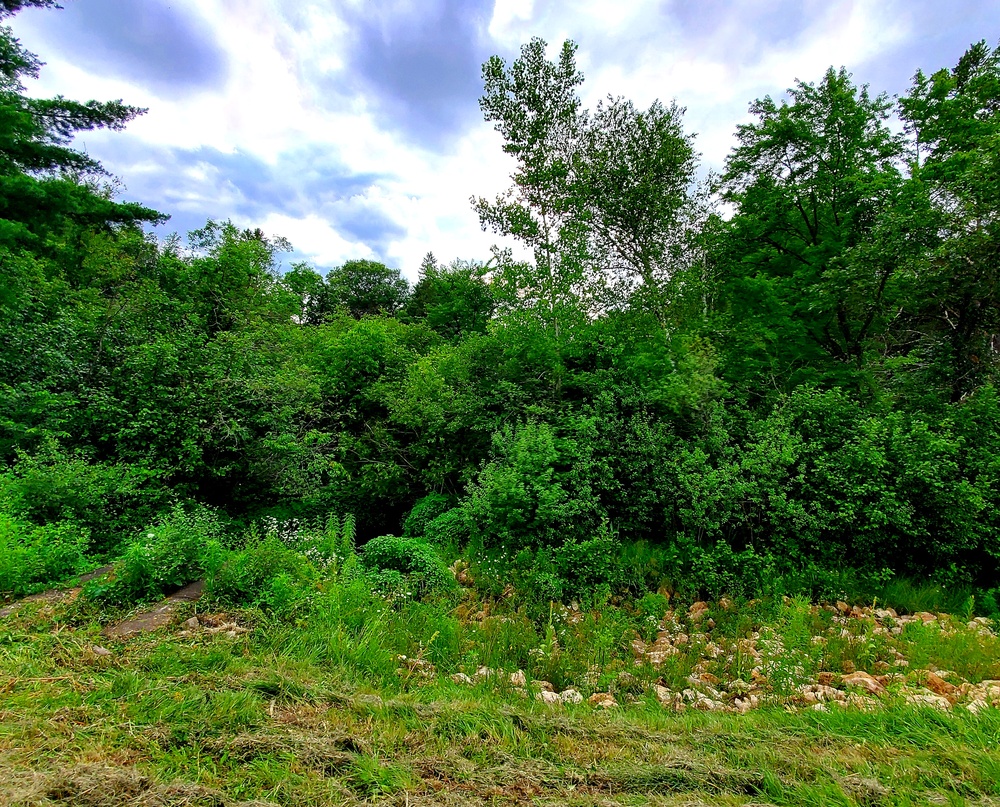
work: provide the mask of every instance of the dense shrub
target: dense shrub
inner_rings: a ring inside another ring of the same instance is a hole
[[[21,596],[41,585],[53,585],[80,571],[85,565],[84,553],[88,540],[87,530],[71,523],[52,524],[43,526],[29,524],[4,512],[0,512],[0,598]]]
[[[405,578],[420,595],[451,590],[456,586],[454,578],[432,546],[421,540],[387,535],[372,539],[362,548],[361,561],[366,568],[377,573],[397,573]],[[395,586],[399,581],[394,576],[390,575]]]
[[[68,454],[50,441],[39,452],[30,456],[22,454],[13,468],[0,476],[0,498],[7,501],[11,512],[26,520],[39,525],[54,524],[66,521],[76,523],[91,535],[90,551],[98,554],[113,553],[119,549],[122,538],[154,520],[168,504],[169,496],[154,472],[141,466],[95,462],[80,454]]]
[[[577,462],[580,446],[572,439],[558,437],[555,430],[546,423],[528,422],[517,428],[506,428],[493,436],[494,459],[483,468],[462,505],[475,536],[484,547],[504,547],[511,550],[559,545],[571,539],[587,540],[600,524],[602,515],[600,505],[590,486],[581,463]]]
[[[424,535],[425,540],[435,546],[455,551],[465,546],[468,542],[470,534],[470,529],[466,513],[462,508],[454,508],[440,515],[427,524]]]
[[[227,555],[218,567],[209,570],[207,593],[223,604],[239,606],[250,605],[264,606],[279,614],[286,614],[309,595],[309,586],[318,576],[318,571],[303,554],[288,546],[273,532]]]
[[[417,501],[403,523],[403,537],[421,537],[425,536],[429,524],[452,508],[453,502],[450,498],[440,493],[432,492]]]
[[[107,601],[124,604],[160,596],[201,578],[221,554],[222,524],[215,510],[199,505],[176,505],[167,516],[135,537],[127,546],[122,558],[115,564],[113,572],[107,580],[96,581],[86,589],[91,597]]]

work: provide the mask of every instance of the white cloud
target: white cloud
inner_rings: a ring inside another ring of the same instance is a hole
[[[174,211],[236,220],[241,226],[258,226],[289,238],[300,252],[325,267],[352,257],[372,257],[376,248],[337,226],[337,216],[346,210],[394,221],[406,234],[386,237],[381,255],[414,277],[422,254],[431,249],[440,257],[487,258],[495,235],[481,232],[469,196],[494,196],[506,187],[511,164],[493,131],[482,122],[441,147],[418,145],[387,129],[374,113],[376,105],[350,74],[346,57],[353,32],[333,4],[311,0],[173,0],[191,19],[201,20],[229,62],[222,86],[196,88],[183,97],[163,97],[140,81],[88,72],[46,46],[46,26],[57,25],[59,12],[31,12],[22,39],[48,63],[33,93],[81,98],[119,98],[151,108],[122,135],[96,135],[81,139],[110,170],[139,185],[156,175],[157,166],[141,150],[208,148],[226,154],[247,154],[280,171],[290,153],[326,154],[349,172],[380,177],[359,197],[324,202],[300,215],[262,205],[260,221],[245,220],[254,199],[218,166],[195,161],[179,170],[162,189],[162,198],[141,200]],[[775,13],[773,0],[706,0],[712,8],[686,21],[661,0],[609,3],[604,0],[496,0],[485,28],[499,51],[512,52],[532,35],[541,35],[555,47],[567,36],[580,42],[579,63],[586,74],[585,99],[590,105],[607,94],[625,94],[644,106],[657,97],[688,107],[687,121],[708,164],[719,167],[731,145],[735,124],[746,119],[748,102],[764,94],[779,95],[796,77],[815,81],[830,64],[855,68],[927,33],[914,30],[908,5],[882,0],[812,0],[793,6],[800,12],[798,28]],[[300,174],[281,177],[293,186],[309,179],[309,165]],[[367,13],[366,0],[352,0],[351,13]],[[420,14],[423,6],[411,2],[409,13]],[[394,4],[392,14],[403,13],[407,5]]]

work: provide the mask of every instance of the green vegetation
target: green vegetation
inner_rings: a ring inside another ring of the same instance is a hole
[[[700,184],[696,150],[677,104],[640,108],[620,97],[584,110],[572,42],[549,61],[544,41],[532,40],[511,65],[496,56],[484,64],[482,109],[515,162],[512,193],[473,203],[483,225],[528,247],[532,261],[499,249],[486,261],[425,258],[413,289],[397,269],[358,259],[323,274],[304,264],[277,271],[285,239],[213,220],[184,239],[150,232],[164,215],[114,198],[97,163],[70,147],[74,133],[123,126],[143,110],[122,104],[31,98],[23,84],[41,64],[0,26],[0,604],[0,802],[20,805],[441,803],[886,805],[999,803],[1000,607],[1000,184],[1000,49],[974,44],[954,68],[918,75],[898,102],[856,86],[843,68],[756,102],[722,174]],[[123,633],[129,613],[201,580],[202,600],[160,605],[156,635]],[[48,0],[3,0],[0,21],[26,6],[55,6]]]

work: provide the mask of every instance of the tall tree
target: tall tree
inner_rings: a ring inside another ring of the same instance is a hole
[[[928,76],[918,71],[909,93],[899,101],[903,117],[915,139],[911,182],[921,218],[912,224],[930,245],[908,275],[911,289],[899,340],[901,347],[912,350],[916,365],[927,364],[935,371],[921,376],[946,387],[953,402],[995,376],[1000,358],[1000,173],[1000,46],[992,50],[982,41],[970,48],[952,70],[942,69]]]
[[[729,158],[723,180],[723,198],[737,208],[729,229],[728,253],[725,257],[725,303],[738,339],[732,352],[735,362],[755,375],[769,377],[781,387],[807,381],[843,382],[861,368],[874,330],[884,328],[889,296],[887,287],[897,267],[891,261],[878,264],[853,259],[853,252],[862,248],[887,210],[891,209],[903,180],[898,166],[903,155],[903,140],[886,125],[893,106],[885,95],[872,97],[866,87],[856,88],[846,70],[829,70],[818,84],[799,82],[788,91],[789,100],[778,103],[766,96],[749,107],[758,120],[738,127],[738,145]]]
[[[522,47],[520,57],[509,66],[496,55],[483,66],[484,94],[480,102],[485,117],[505,139],[504,150],[518,160],[511,189],[492,203],[482,198],[474,201],[483,226],[516,238],[533,251],[536,273],[533,278],[523,265],[506,263],[526,285],[520,297],[528,305],[548,304],[553,329],[559,331],[559,308],[576,305],[590,315],[623,304],[629,290],[639,285],[662,319],[662,285],[681,264],[685,212],[689,211],[696,161],[692,140],[681,128],[683,109],[654,102],[646,111],[621,98],[610,98],[591,113],[583,109],[577,90],[584,80],[575,63],[576,44],[566,41],[553,62],[546,59],[546,43],[537,37]]]
[[[326,281],[331,300],[335,306],[342,306],[355,318],[379,313],[393,315],[403,307],[409,295],[409,285],[398,269],[392,269],[379,262],[368,260],[350,260],[329,272]]]

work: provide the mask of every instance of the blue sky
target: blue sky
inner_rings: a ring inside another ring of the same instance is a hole
[[[323,270],[350,258],[374,257],[402,269],[411,279],[428,249],[441,258],[487,258],[496,236],[482,232],[468,202],[472,195],[493,196],[507,187],[510,167],[498,137],[479,117],[480,65],[492,53],[514,58],[521,44],[538,34],[555,47],[568,37],[576,40],[588,105],[609,94],[628,96],[639,104],[677,99],[707,167],[720,168],[750,101],[766,94],[778,96],[796,79],[817,80],[828,66],[844,66],[875,91],[904,92],[914,72],[952,66],[970,44],[984,38],[993,46],[1000,40],[1000,4],[993,0],[622,0],[380,0],[63,0],[64,10],[26,10],[10,22],[23,43],[47,63],[29,90],[36,95],[62,94],[79,100],[120,98],[150,110],[123,133],[90,133],[76,142],[125,182],[123,196],[173,215],[163,232],[194,230],[212,216],[286,236],[297,250],[284,260],[305,259]]]

